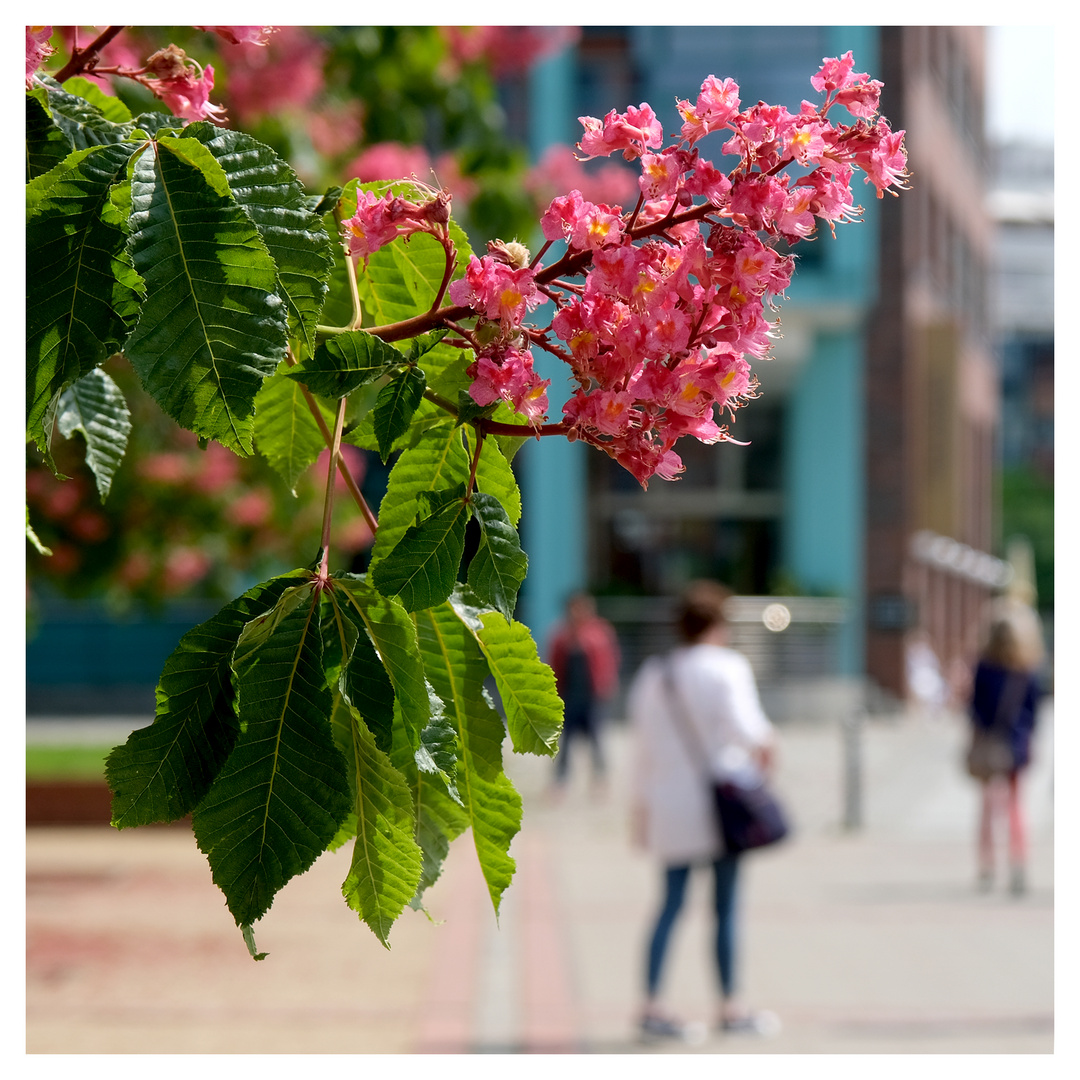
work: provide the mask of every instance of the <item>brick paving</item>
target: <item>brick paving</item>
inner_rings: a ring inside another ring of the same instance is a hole
[[[430,915],[405,911],[385,950],[340,899],[350,853],[329,853],[282,891],[255,934],[268,959],[252,963],[187,827],[180,825],[118,832],[103,826],[28,828],[26,1046],[28,1054],[238,1053],[487,1054],[1053,1054],[1054,1048],[1053,706],[1047,705],[1026,793],[1032,840],[1031,890],[1023,898],[974,890],[975,791],[957,767],[963,728],[957,717],[872,720],[863,734],[863,827],[844,829],[842,741],[838,727],[821,723],[784,726],[778,784],[791,806],[798,830],[790,843],[748,861],[743,898],[743,972],[747,999],[778,1013],[784,1025],[778,1037],[755,1041],[707,1034],[696,1044],[643,1049],[633,1035],[646,927],[657,898],[658,874],[650,860],[629,846],[626,825],[627,737],[618,724],[609,727],[610,785],[603,800],[591,793],[584,750],[573,760],[570,790],[557,805],[545,798],[551,762],[507,754],[507,768],[525,802],[525,827],[511,848],[519,867],[496,924],[468,835],[456,842],[442,879],[429,893]],[[672,1008],[690,1020],[708,1022],[715,1003],[708,954],[708,882],[693,878],[688,908],[676,934],[664,992]]]

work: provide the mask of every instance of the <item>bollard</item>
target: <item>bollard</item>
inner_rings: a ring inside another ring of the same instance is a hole
[[[843,752],[843,827],[848,830],[857,830],[863,826],[862,771],[862,739],[863,717],[861,710],[853,709],[844,714],[841,721]]]

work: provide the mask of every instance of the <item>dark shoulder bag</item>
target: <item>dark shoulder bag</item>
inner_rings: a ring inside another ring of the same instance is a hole
[[[665,664],[664,676],[675,719],[693,761],[702,763],[704,778],[712,794],[715,812],[726,850],[735,854],[776,843],[785,838],[790,830],[786,814],[757,769],[752,776],[723,779],[714,778],[708,768],[708,759],[686,712],[675,684],[671,659]]]
[[[1011,716],[1019,707],[1026,685],[1025,679],[1018,672],[1010,672],[1006,677],[992,724],[987,729],[973,725],[969,744],[965,758],[966,769],[971,777],[985,782],[995,776],[1006,776],[1015,770],[1015,760],[1009,734]]]

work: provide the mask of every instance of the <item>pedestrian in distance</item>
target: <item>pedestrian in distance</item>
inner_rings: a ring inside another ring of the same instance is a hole
[[[642,665],[628,692],[628,709],[634,746],[631,821],[634,842],[656,857],[662,868],[663,896],[646,949],[644,1001],[638,1023],[642,1041],[687,1038],[688,1028],[665,1013],[659,1003],[661,980],[672,931],[683,905],[692,867],[711,866],[716,925],[713,952],[719,978],[720,1002],[715,1024],[724,1033],[772,1034],[780,1024],[772,1013],[750,1011],[739,1001],[737,897],[744,854],[726,851],[712,802],[711,780],[755,770],[768,775],[774,760],[774,731],[761,706],[749,660],[728,646],[728,626],[723,607],[732,592],[718,583],[703,581],[690,585],[679,602],[676,619],[681,645],[665,656],[653,656]],[[693,748],[687,736],[683,724],[693,726]]]
[[[613,626],[597,614],[595,600],[585,592],[576,592],[567,599],[564,619],[554,628],[549,647],[549,662],[555,674],[557,690],[564,703],[564,722],[554,769],[554,795],[562,794],[568,778],[571,745],[575,740],[584,739],[591,747],[593,790],[602,791],[606,780],[606,763],[601,735],[602,711],[617,690],[620,659],[620,652]]]
[[[1027,889],[1027,831],[1022,802],[1021,778],[1029,763],[1040,695],[1039,671],[1044,653],[1037,617],[1032,609],[1014,602],[997,613],[990,628],[988,639],[974,670],[970,703],[971,740],[967,760],[968,771],[981,784],[981,800],[977,840],[978,886],[984,892],[992,888],[995,874],[995,836],[1004,824],[1008,839],[1009,891],[1021,896]]]

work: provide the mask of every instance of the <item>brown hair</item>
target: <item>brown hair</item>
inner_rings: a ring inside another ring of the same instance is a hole
[[[991,625],[988,640],[982,654],[983,658],[992,664],[1009,669],[1027,671],[1037,669],[1043,658],[1043,646],[1035,613],[1008,611],[995,619]]]
[[[683,639],[689,643],[695,642],[713,626],[727,622],[724,609],[726,602],[733,594],[727,587],[715,581],[702,580],[693,582],[684,590],[676,610],[676,625]]]

